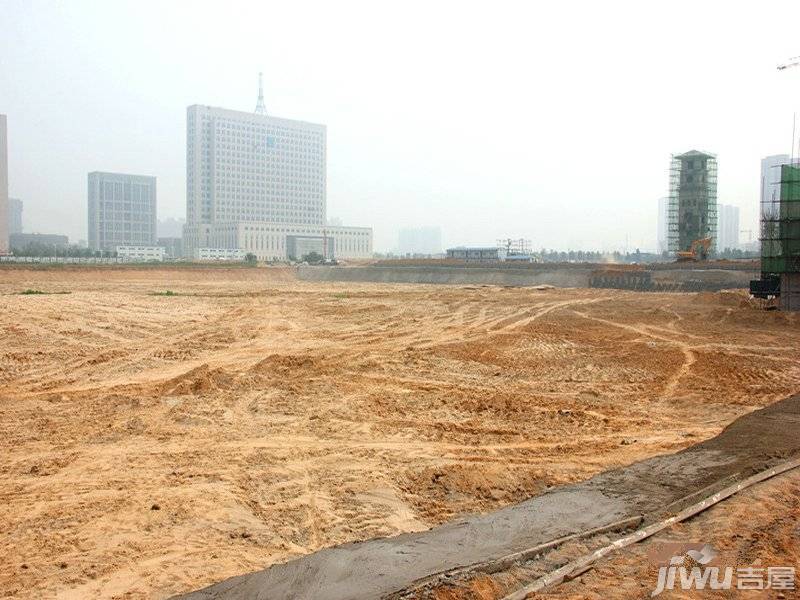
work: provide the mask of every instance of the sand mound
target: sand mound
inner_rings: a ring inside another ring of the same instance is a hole
[[[228,390],[232,388],[234,379],[231,374],[221,369],[212,369],[206,363],[183,374],[162,383],[158,386],[162,394],[168,396],[205,394],[215,391]]]

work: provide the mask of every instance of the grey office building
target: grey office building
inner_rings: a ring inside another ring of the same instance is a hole
[[[157,241],[157,218],[156,177],[147,176],[98,172],[93,172],[88,174],[88,246],[95,250],[114,251],[117,246],[155,246]]]
[[[14,234],[22,233],[23,228],[22,223],[23,203],[21,200],[14,198],[9,198],[8,203],[8,223],[9,235]]]

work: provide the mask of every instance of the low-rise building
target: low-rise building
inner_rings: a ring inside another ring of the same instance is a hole
[[[40,247],[66,248],[68,245],[68,236],[56,234],[26,233],[12,233],[9,237],[11,248],[19,250],[33,246]]]
[[[506,252],[504,248],[494,247],[455,247],[446,250],[448,260],[449,259],[472,261],[503,261],[506,257]]]
[[[194,253],[193,257],[195,260],[208,261],[242,261],[245,259],[246,255],[245,251],[240,249],[220,248],[200,247],[194,249]]]
[[[157,246],[116,246],[117,257],[135,261],[143,261],[147,262],[154,261],[160,262],[164,260],[164,256],[165,252],[163,247]]]
[[[318,225],[308,224],[286,224],[262,222],[228,222],[211,224],[187,224],[184,229],[184,252],[188,253],[191,248],[239,248],[245,253],[252,253],[260,260],[286,260],[292,257],[289,251],[290,238],[313,238],[326,239],[330,250],[324,258],[335,259],[355,259],[372,258],[373,233],[371,228]],[[196,257],[196,252],[192,252],[189,256]]]
[[[537,262],[536,256],[529,254],[506,254],[504,260],[507,262],[530,263]]]

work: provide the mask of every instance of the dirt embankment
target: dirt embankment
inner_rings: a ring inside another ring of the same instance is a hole
[[[303,281],[354,282],[466,285],[493,285],[530,287],[540,285],[550,285],[560,287],[591,287],[661,291],[712,291],[748,288],[750,280],[758,277],[758,269],[736,268],[719,268],[711,264],[675,265],[662,265],[655,269],[645,269],[637,265],[600,265],[587,263],[567,264],[533,263],[517,265],[506,263],[469,263],[454,265],[447,262],[424,261],[420,264],[401,261],[382,261],[373,265],[338,267],[303,266],[297,267],[297,276]],[[606,269],[610,272],[640,272],[647,276],[646,285],[640,279],[636,285],[624,278],[606,277],[601,285],[595,279],[595,274]]]

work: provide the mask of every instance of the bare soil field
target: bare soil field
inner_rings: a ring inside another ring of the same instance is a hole
[[[734,418],[800,390],[800,319],[795,315],[757,310],[742,294],[644,294],[611,290],[299,283],[289,269],[83,269],[0,269],[0,595],[35,598],[163,598],[339,543],[426,529],[460,515],[496,509],[560,484],[581,481],[601,471],[688,446],[715,435]],[[47,294],[19,294],[29,288]]]

